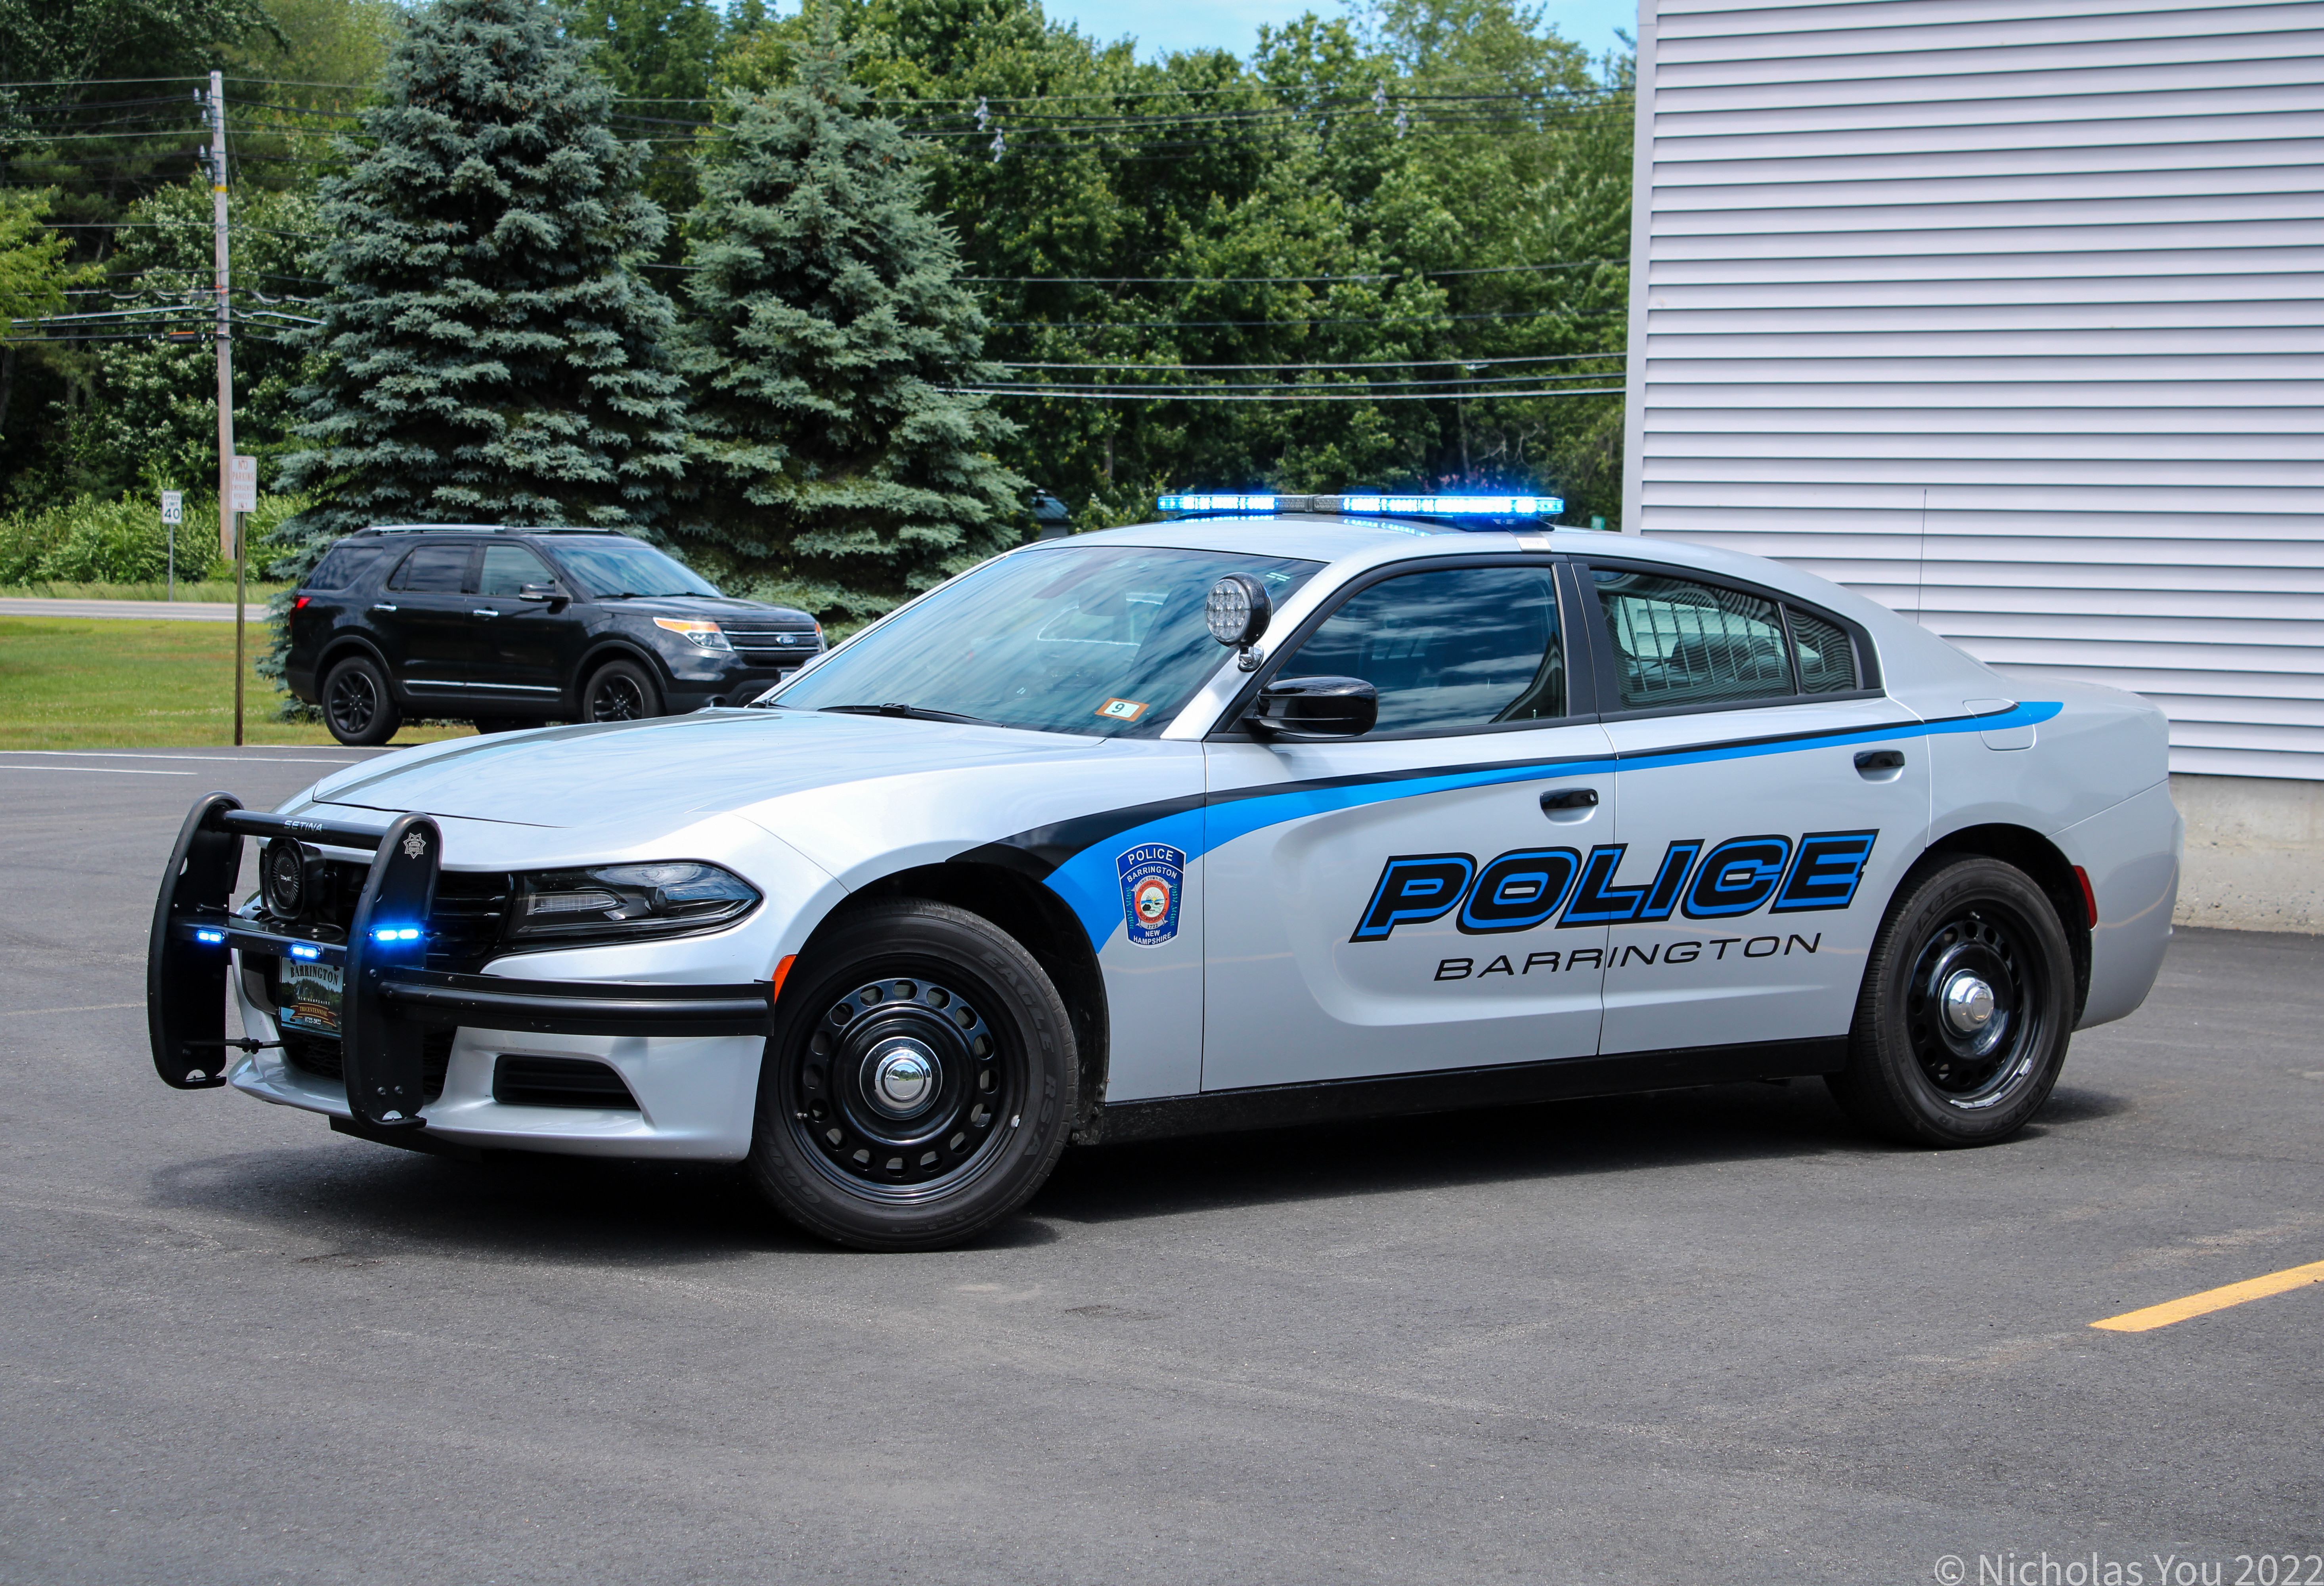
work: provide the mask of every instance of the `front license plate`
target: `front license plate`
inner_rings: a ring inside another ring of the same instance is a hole
[[[344,967],[286,960],[279,975],[281,990],[281,1023],[287,1027],[335,1037],[340,1036],[344,979]]]

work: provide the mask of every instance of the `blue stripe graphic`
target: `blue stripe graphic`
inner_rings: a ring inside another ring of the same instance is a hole
[[[1928,722],[1903,722],[1860,729],[1709,747],[1646,751],[1626,756],[1508,766],[1292,791],[1228,801],[1174,814],[1120,832],[1101,846],[1082,849],[1051,873],[1046,883],[1072,908],[1100,951],[1122,920],[1122,901],[1112,855],[1144,843],[1167,843],[1184,851],[1190,862],[1210,850],[1265,828],[1326,813],[1445,792],[1618,771],[1637,771],[1748,759],[1904,737],[1929,737],[2037,725],[2060,714],[2061,702],[2021,702],[2005,712]]]

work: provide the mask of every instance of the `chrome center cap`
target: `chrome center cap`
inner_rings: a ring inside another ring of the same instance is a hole
[[[884,1113],[895,1118],[906,1118],[926,1108],[937,1089],[937,1066],[932,1051],[910,1038],[899,1037],[881,1043],[868,1059],[866,1092],[872,1104]]]
[[[1941,998],[1944,1020],[1952,1032],[1966,1037],[1980,1034],[1991,1023],[1997,1006],[1992,988],[1984,979],[1969,970],[1959,970],[1948,978],[1943,986]]]

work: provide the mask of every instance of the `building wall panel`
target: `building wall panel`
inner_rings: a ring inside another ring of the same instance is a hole
[[[2145,692],[2173,718],[2175,770],[2324,781],[2324,3],[2195,5],[2131,0],[1853,0],[1843,5],[1648,0],[1643,8],[1624,527],[1779,557],[1879,599],[1996,665],[2038,668]]]

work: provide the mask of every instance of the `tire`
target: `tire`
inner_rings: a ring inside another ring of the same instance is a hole
[[[592,675],[583,690],[580,717],[584,722],[623,721],[656,717],[663,712],[658,684],[644,668],[628,660],[611,660]]]
[[[383,668],[367,656],[357,655],[341,661],[329,671],[321,691],[322,708],[327,728],[338,743],[353,747],[374,747],[386,743],[401,726],[401,716]]]
[[[1077,1105],[1078,1063],[1068,1012],[1054,986],[1028,950],[988,921],[957,907],[918,899],[875,904],[842,920],[804,954],[784,985],[762,1067],[749,1174],[774,1208],[807,1233],[862,1250],[927,1250],[965,1242],[1018,1210],[1048,1177],[1069,1135]]]
[[[2074,1014],[2074,970],[2070,947],[2052,901],[2026,874],[1996,859],[1967,857],[1913,878],[1896,900],[1872,946],[1850,1034],[1850,1062],[1826,1084],[1849,1118],[1867,1132],[1905,1144],[1944,1148],[1991,1144],[2015,1135],[2048,1099],[2066,1057]],[[1978,1023],[1979,985],[1990,995],[1983,1024]]]

